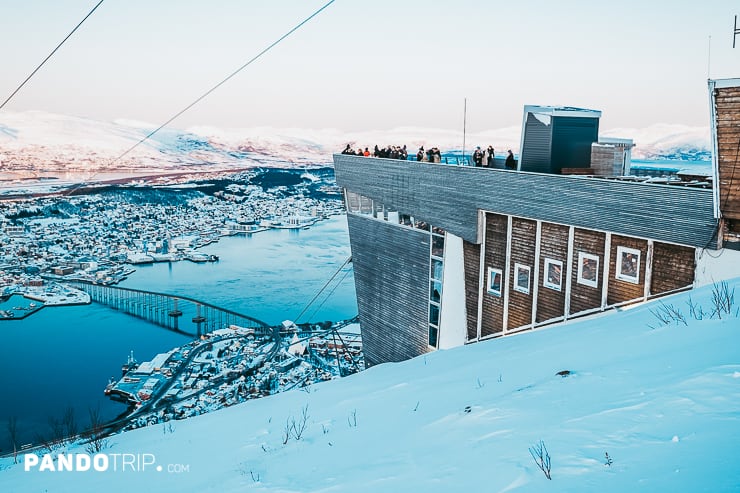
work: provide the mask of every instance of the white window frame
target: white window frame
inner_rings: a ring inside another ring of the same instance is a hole
[[[578,260],[577,283],[598,289],[599,270],[600,258],[596,255],[590,254],[585,252],[579,251],[578,254]],[[596,275],[594,280],[588,279],[583,278],[583,260],[592,260],[596,262],[595,275]]]
[[[616,279],[636,284],[640,284],[640,270],[641,256],[642,252],[637,249],[621,246],[617,246],[617,253],[615,275]],[[623,266],[622,259],[624,255],[628,255],[631,254],[636,256],[637,260],[635,274],[634,276],[626,274],[622,271]]]
[[[514,263],[514,290],[515,290],[524,294],[530,294],[531,278],[531,267],[518,263]],[[526,288],[519,285],[519,271],[527,271],[527,284]]]
[[[488,294],[498,297],[502,297],[503,283],[503,274],[501,269],[491,268],[493,267],[488,267],[487,272],[487,282],[486,289]],[[492,289],[492,275],[497,273],[500,279],[499,284],[499,290],[497,291]]]
[[[563,263],[564,262],[548,258],[544,258],[544,267],[543,286],[550,289],[557,291],[562,291],[563,271]],[[560,269],[559,283],[556,284],[549,281],[549,270],[550,266],[556,266]]]

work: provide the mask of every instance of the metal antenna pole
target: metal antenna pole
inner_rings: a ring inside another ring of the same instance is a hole
[[[462,164],[464,167],[465,163],[465,156],[466,134],[466,114],[467,102],[467,98],[464,98],[464,113],[463,132],[463,136],[462,157],[463,162]]]
[[[708,40],[708,50],[707,71],[707,79],[710,79],[710,74],[711,54],[711,35],[709,35]]]
[[[733,49],[735,48],[736,38],[739,33],[740,35],[740,29],[738,29],[737,22],[737,15],[735,15],[734,22],[733,44]]]

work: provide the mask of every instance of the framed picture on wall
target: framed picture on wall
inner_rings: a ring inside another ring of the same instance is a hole
[[[530,267],[515,262],[514,267],[514,289],[525,294],[529,294],[530,290]]]
[[[544,271],[543,286],[560,292],[562,288],[562,262],[553,259],[545,258],[544,261]]]
[[[500,269],[496,269],[489,267],[488,272],[487,292],[492,295],[500,297],[501,295],[502,276],[502,272]]]
[[[640,250],[621,246],[617,247],[616,269],[615,278],[621,280],[639,285],[640,279],[640,266],[641,254]]]
[[[577,283],[596,288],[598,288],[599,257],[585,252],[578,252],[578,264]]]

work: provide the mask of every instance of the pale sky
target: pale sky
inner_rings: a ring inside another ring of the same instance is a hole
[[[708,39],[711,35],[711,78],[740,77],[740,39],[732,50],[733,21],[740,8],[738,1],[720,0],[637,1],[553,0],[424,0],[337,0],[329,8],[171,125],[182,129],[190,126],[335,128],[348,131],[385,130],[403,126],[455,129],[462,128],[463,102],[467,96],[468,132],[520,125],[524,104],[579,106],[603,111],[601,128],[644,127],[658,122],[705,126],[709,123],[707,87]],[[124,118],[160,124],[320,7],[327,0],[107,0],[5,108],[10,111],[38,110],[109,120]],[[0,100],[4,100],[95,4],[97,0],[0,0]]]

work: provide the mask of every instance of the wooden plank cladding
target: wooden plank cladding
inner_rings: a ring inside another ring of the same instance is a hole
[[[736,220],[740,219],[740,160],[737,153],[740,142],[740,87],[716,87],[713,95],[716,119],[716,139],[719,179],[719,206],[723,217]]]
[[[678,289],[693,285],[696,266],[695,255],[695,250],[692,248],[656,242],[655,241],[654,248],[652,270],[652,278],[650,294],[655,295],[672,291]]]
[[[405,360],[428,351],[429,262],[430,242],[428,234],[409,228],[403,228],[364,216],[348,214],[348,225],[351,242],[355,283],[366,364],[368,367],[380,363]]]
[[[568,264],[568,249],[569,227],[561,225],[542,223],[541,230],[541,237],[539,267],[540,276],[536,316],[536,322],[542,322],[564,316],[565,302],[565,290],[566,286],[565,277]]]
[[[611,239],[610,257],[607,305],[614,305],[643,298],[645,294],[645,277],[647,258],[647,241],[617,235],[613,235]]]
[[[463,249],[465,276],[465,292],[467,324],[467,340],[472,341],[477,339],[478,299],[479,299],[480,269],[480,245],[470,243],[463,240]]]
[[[508,272],[509,304],[507,330],[528,326],[532,323],[532,295],[534,291],[534,274],[536,230],[536,222],[518,218],[513,218],[512,222],[511,243],[511,255]]]
[[[386,206],[424,220],[472,243],[479,243],[478,214],[479,210],[590,229],[690,246],[712,248],[716,245],[713,194],[710,190],[641,183],[631,183],[576,176],[543,174],[345,155],[334,155],[336,179],[339,186],[381,202]]]
[[[571,286],[570,315],[599,308],[601,306],[603,279],[603,266],[606,237],[605,233],[575,228],[574,233],[573,258],[571,260]]]
[[[482,294],[481,337],[486,337],[503,332],[504,292],[504,274],[506,270],[506,259],[508,231],[508,216],[493,214],[486,214],[485,250],[483,271],[481,274],[484,279],[484,288]],[[498,290],[492,289],[497,286],[490,286],[489,269],[500,271]]]

